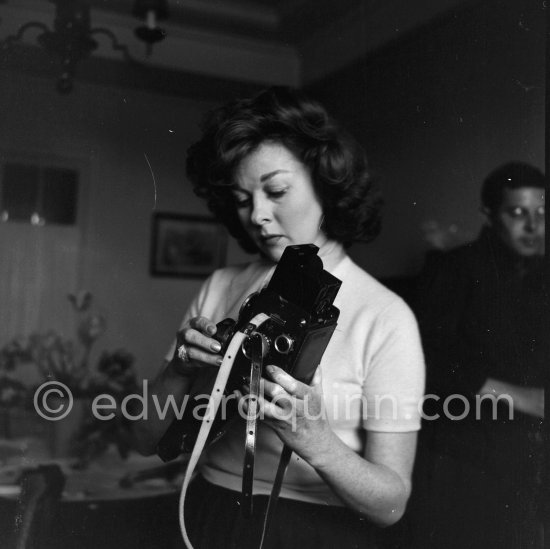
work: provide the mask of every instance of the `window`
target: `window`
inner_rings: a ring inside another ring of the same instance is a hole
[[[72,169],[48,166],[17,163],[5,163],[2,168],[0,203],[0,214],[2,221],[7,222],[11,221],[26,222],[36,225],[52,224],[65,225],[74,225],[76,221],[78,190],[78,172]]]
[[[86,179],[87,166],[78,160],[33,154],[5,152],[0,154],[0,247],[2,254],[0,265],[0,335],[0,345],[19,335],[27,335],[33,332],[53,329],[63,333],[70,333],[73,327],[74,318],[65,298],[67,292],[76,290],[80,287],[79,272],[82,226],[79,212],[83,210],[81,202]]]

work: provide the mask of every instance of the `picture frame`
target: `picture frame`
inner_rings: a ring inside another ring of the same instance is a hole
[[[150,273],[154,276],[199,278],[208,276],[216,269],[222,267],[226,262],[227,236],[226,228],[214,219],[206,216],[189,215],[163,212],[153,213],[150,264]]]

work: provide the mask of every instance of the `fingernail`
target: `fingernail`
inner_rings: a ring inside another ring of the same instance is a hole
[[[207,328],[207,332],[212,335],[213,334],[216,332],[216,328],[212,325],[209,325]]]
[[[223,360],[222,358],[218,358],[216,361],[217,364],[220,365],[222,364]]]
[[[267,366],[266,367],[266,371],[271,374],[272,374],[276,371],[275,370],[274,366],[270,365],[269,365]]]
[[[216,352],[222,351],[221,350],[221,345],[220,343],[216,341],[211,344],[211,349]]]

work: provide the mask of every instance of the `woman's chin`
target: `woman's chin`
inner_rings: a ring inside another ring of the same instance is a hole
[[[286,247],[286,245],[282,243],[281,244],[273,245],[266,246],[265,244],[260,247],[261,253],[262,256],[274,262],[278,262],[282,256],[283,252]]]
[[[284,250],[271,250],[263,251],[262,255],[269,260],[274,262],[277,263],[281,258]]]

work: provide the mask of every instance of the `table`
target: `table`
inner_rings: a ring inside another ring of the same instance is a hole
[[[20,490],[18,480],[23,468],[44,464],[56,464],[61,468],[66,480],[62,495],[56,508],[55,517],[48,529],[48,539],[42,539],[36,547],[42,549],[170,549],[182,546],[178,523],[178,502],[181,477],[170,482],[165,479],[155,479],[133,483],[128,489],[119,485],[120,479],[129,473],[161,465],[159,457],[145,457],[134,454],[124,461],[113,450],[92,463],[84,470],[74,469],[75,462],[68,459],[50,460],[34,456],[11,454],[0,451],[0,529],[2,547],[8,549],[15,546],[15,533],[14,522]]]

